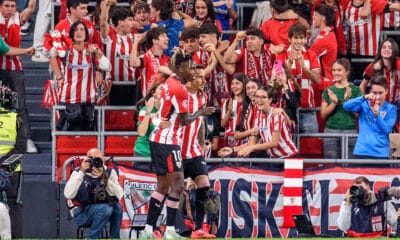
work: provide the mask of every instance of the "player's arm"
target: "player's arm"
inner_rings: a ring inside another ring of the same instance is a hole
[[[215,112],[215,107],[205,107],[203,106],[197,111],[193,114],[188,114],[187,112],[183,113],[179,113],[178,115],[181,125],[185,125],[189,124],[194,121],[199,117],[201,116],[205,116],[210,115]]]

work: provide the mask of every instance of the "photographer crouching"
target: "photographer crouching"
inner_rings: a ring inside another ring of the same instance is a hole
[[[80,163],[80,168],[74,171],[67,182],[64,191],[65,199],[71,199],[75,205],[71,210],[72,217],[78,226],[89,225],[90,229],[87,238],[100,238],[105,225],[110,221],[110,238],[120,239],[120,229],[122,218],[122,208],[118,201],[123,197],[123,190],[118,181],[118,175],[114,169],[108,168],[104,165],[104,158],[99,149],[90,149],[87,153],[87,157]]]
[[[339,229],[347,233],[348,237],[363,238],[370,238],[386,236],[386,224],[388,224],[393,228],[397,228],[397,214],[394,206],[387,201],[379,199],[375,193],[370,188],[370,182],[365,176],[359,176],[354,181],[353,185],[347,190],[345,199],[341,204],[337,221]]]

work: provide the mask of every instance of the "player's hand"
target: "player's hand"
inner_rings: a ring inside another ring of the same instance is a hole
[[[203,116],[207,116],[212,114],[216,111],[215,107],[203,107],[199,110],[201,111],[201,115]]]

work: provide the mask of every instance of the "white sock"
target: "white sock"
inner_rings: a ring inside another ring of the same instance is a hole
[[[147,224],[146,223],[145,228],[144,230],[148,232],[153,232],[153,226]]]
[[[166,231],[171,231],[175,232],[175,227],[173,226],[166,226]]]

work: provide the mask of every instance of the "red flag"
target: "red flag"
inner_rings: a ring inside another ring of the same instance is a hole
[[[284,164],[284,173],[283,196],[283,222],[282,227],[295,227],[294,221],[292,216],[302,214],[302,199],[303,177],[303,159],[285,159]]]

